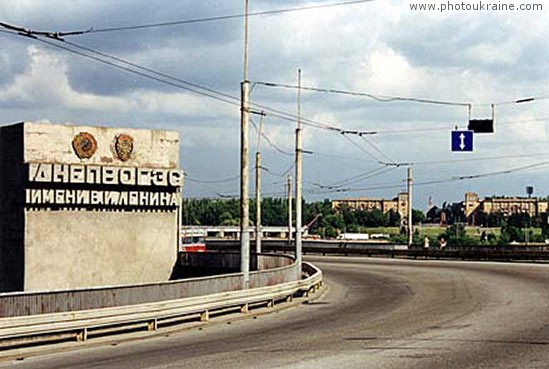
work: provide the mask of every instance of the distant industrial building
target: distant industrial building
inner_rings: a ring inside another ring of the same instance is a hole
[[[477,194],[472,192],[466,192],[463,210],[468,223],[473,225],[481,212],[486,215],[499,213],[506,217],[513,214],[522,213],[527,213],[531,218],[539,215],[548,211],[548,202],[542,199],[531,197],[487,197],[482,201]]]
[[[333,200],[331,202],[332,208],[338,210],[344,207],[354,210],[363,210],[370,211],[376,209],[381,210],[384,214],[392,211],[397,212],[401,218],[405,218],[408,213],[408,193],[402,191],[398,196],[392,199],[366,198],[345,199]]]

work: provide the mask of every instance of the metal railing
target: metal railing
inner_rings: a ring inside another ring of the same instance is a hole
[[[520,261],[549,261],[549,245],[533,245],[525,246],[521,245],[475,246],[450,246],[443,250],[435,248],[424,249],[420,246],[415,246],[409,249],[405,246],[401,245],[362,242],[330,241],[305,241],[303,247],[303,253],[310,254],[356,256],[403,258],[457,259],[462,260]],[[281,252],[289,254],[293,253],[295,248],[280,240],[263,240],[262,249],[267,252]],[[216,240],[208,242],[207,247],[211,250],[225,251],[230,250],[235,246],[233,241]]]
[[[0,318],[0,349],[12,348],[58,340],[74,339],[81,341],[100,335],[115,334],[137,329],[157,330],[160,326],[190,321],[207,321],[211,313],[225,311],[237,311],[246,312],[251,308],[257,306],[273,306],[278,301],[291,299],[295,294],[306,294],[319,288],[322,282],[322,271],[310,264],[304,264],[303,271],[307,276],[299,280],[295,280],[297,275],[296,264],[268,270],[253,272],[251,276],[251,283],[256,287],[241,291],[242,275],[238,273],[222,276],[199,278],[162,283],[68,291],[60,291],[42,294],[36,293],[0,294],[0,303],[6,313],[10,311],[3,302],[8,302],[14,308],[19,297],[20,306],[39,304],[38,295],[51,296],[50,305],[45,305],[40,314],[31,309],[24,310],[30,314],[22,316],[13,316]],[[84,302],[90,306],[92,296],[103,295],[103,300],[99,299],[96,306],[86,310],[80,309],[78,304]],[[141,298],[132,300],[132,295],[148,296],[154,288],[158,290],[154,297],[162,300],[143,302]],[[64,311],[51,312],[51,307],[55,305]],[[74,300],[62,306],[61,301],[65,298]],[[202,292],[201,296],[196,295],[198,291]],[[88,296],[76,297],[80,294]],[[115,306],[103,307],[110,304]]]

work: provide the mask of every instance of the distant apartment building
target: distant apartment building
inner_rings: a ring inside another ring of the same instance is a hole
[[[515,197],[487,197],[482,201],[477,194],[472,192],[467,192],[465,195],[465,200],[463,204],[463,210],[468,223],[474,225],[479,213],[490,214],[500,213],[506,217],[512,214],[521,213],[528,213],[532,218],[548,211],[548,202],[545,200],[537,198]]]
[[[408,211],[408,195],[406,192],[398,193],[398,196],[392,199],[366,198],[345,199],[333,200],[331,202],[332,208],[337,210],[346,207],[353,210],[364,210],[369,211],[377,209],[385,213],[392,211],[397,212],[401,218],[406,218]]]

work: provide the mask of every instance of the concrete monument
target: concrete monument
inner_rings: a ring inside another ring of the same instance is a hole
[[[0,127],[0,292],[15,291],[39,291],[139,283],[169,280],[177,258],[178,230],[183,175],[179,167],[179,134],[173,131],[57,125],[26,122]]]

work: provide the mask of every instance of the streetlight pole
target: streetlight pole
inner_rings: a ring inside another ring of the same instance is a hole
[[[241,84],[241,151],[240,194],[240,230],[241,252],[241,272],[243,275],[243,289],[249,289],[249,268],[250,250],[249,227],[249,184],[248,139],[249,117],[249,98],[250,84],[248,80],[248,0],[245,0],[244,37],[244,62],[243,81]]]
[[[291,175],[288,175],[287,183],[288,199],[288,246],[291,246],[292,242],[292,229],[293,225],[292,212],[293,214],[292,205],[292,179]]]
[[[413,241],[413,234],[412,213],[413,215],[412,206],[412,185],[413,181],[412,176],[412,168],[408,166],[407,171],[407,181],[408,203],[408,230],[407,234],[408,238],[408,245],[409,249],[412,245]]]
[[[299,68],[298,73],[297,107],[297,117],[296,140],[296,181],[295,185],[296,193],[295,197],[296,201],[296,245],[296,261],[298,272],[298,279],[301,279],[302,249],[302,142],[301,131],[300,110],[301,88],[301,71]]]
[[[263,122],[263,114],[260,120],[258,132],[258,137],[256,157],[256,180],[255,184],[256,192],[256,253],[257,255],[261,253],[262,230],[261,227],[261,160],[260,149],[261,137]],[[258,266],[259,264],[259,256],[257,256],[258,260]]]

